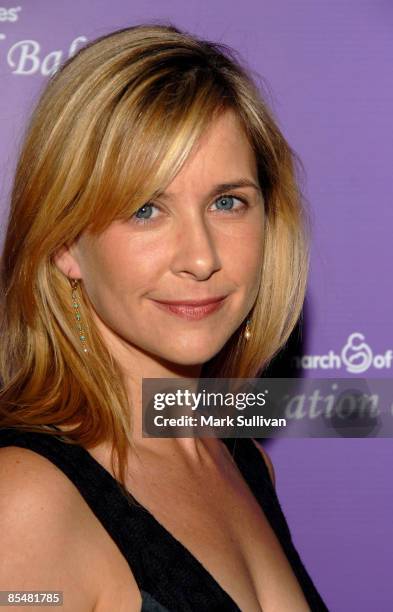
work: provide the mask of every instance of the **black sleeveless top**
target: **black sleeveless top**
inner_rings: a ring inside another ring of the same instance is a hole
[[[160,524],[148,510],[139,504],[134,506],[122,495],[120,483],[81,446],[66,443],[60,435],[28,432],[2,428],[0,432],[0,447],[15,446],[31,449],[50,460],[73,482],[93,512],[114,541],[127,561],[138,585],[142,598],[142,612],[239,612],[239,608],[228,594],[197,559],[173,536]],[[323,612],[328,610],[317,591],[294,546],[288,526],[280,505],[266,465],[260,453],[250,438],[228,438],[222,440],[230,451],[241,473],[271,525],[288,559],[312,612]]]

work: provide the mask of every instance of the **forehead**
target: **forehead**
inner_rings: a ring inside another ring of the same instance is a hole
[[[227,110],[214,119],[202,134],[200,138],[192,150],[179,172],[165,190],[165,195],[169,196],[187,185],[194,184],[195,187],[200,187],[204,184],[227,182],[232,179],[240,177],[257,182],[257,166],[255,154],[240,120],[233,110]]]

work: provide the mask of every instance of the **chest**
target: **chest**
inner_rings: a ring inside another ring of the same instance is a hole
[[[236,603],[240,609],[254,612],[279,610],[283,612],[309,611],[302,592],[289,563],[266,517],[237,468],[229,463],[211,468],[198,474],[167,467],[164,475],[159,469],[132,470],[133,476],[127,484],[134,497],[148,510],[161,527],[163,536],[167,537],[172,535],[179,550],[193,556],[194,563],[201,564],[210,576]],[[137,588],[127,562],[113,542],[109,548],[104,529],[100,534],[102,542],[102,557],[105,561],[106,582],[105,599],[118,601],[118,610],[122,601],[130,601]]]

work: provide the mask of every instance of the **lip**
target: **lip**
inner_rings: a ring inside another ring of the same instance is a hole
[[[164,300],[153,300],[163,304],[169,305],[184,306],[193,306],[197,307],[206,305],[220,301],[224,299],[227,296],[225,295],[221,296],[214,297],[198,300],[188,299],[172,301]]]
[[[199,320],[219,310],[224,304],[227,296],[220,298],[214,298],[214,302],[212,299],[200,301],[199,303],[195,303],[183,302],[179,303],[171,302],[163,302],[155,300],[152,300],[158,307],[173,315],[189,320]]]

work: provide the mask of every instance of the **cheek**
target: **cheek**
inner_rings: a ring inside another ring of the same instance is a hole
[[[239,231],[237,236],[232,236],[232,239],[223,240],[222,247],[223,259],[223,263],[226,268],[232,271],[235,282],[244,283],[251,286],[255,285],[259,280],[263,262],[263,232],[257,224],[256,225],[244,227],[241,232]]]
[[[130,306],[130,294],[141,293],[149,277],[149,273],[153,268],[148,258],[144,257],[140,250],[132,248],[130,241],[119,239],[113,239],[109,241],[100,241],[95,248],[90,250],[88,257],[84,259],[84,265],[82,271],[85,286],[90,299],[98,312],[118,310],[121,302],[126,299]]]

